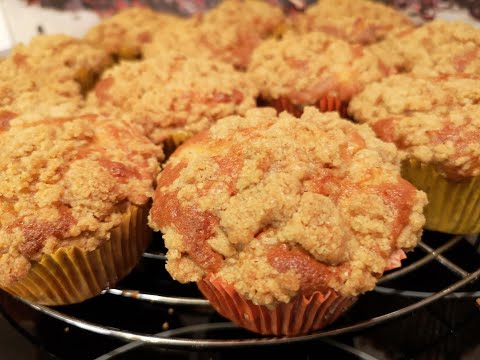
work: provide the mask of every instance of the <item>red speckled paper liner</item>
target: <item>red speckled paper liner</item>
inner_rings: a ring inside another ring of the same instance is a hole
[[[337,96],[324,96],[315,103],[310,105],[318,108],[322,112],[337,111],[342,117],[347,118],[348,116],[347,110],[348,106],[348,101],[344,101],[340,100]],[[303,112],[304,105],[300,105],[292,103],[287,97],[281,97],[277,99],[264,100],[267,105],[274,107],[278,112],[286,111],[292,114],[297,117],[301,116]]]
[[[356,301],[357,297],[343,297],[331,290],[326,293],[316,292],[308,297],[301,295],[297,296],[288,303],[282,303],[273,308],[260,305],[256,305],[240,296],[233,286],[218,278],[211,280],[211,277],[206,277],[197,283],[198,287],[218,313],[242,327],[254,332],[266,335],[280,335],[293,336],[303,334],[323,328],[332,323],[350,308]]]
[[[77,303],[100,294],[103,290],[114,285],[135,267],[152,238],[152,232],[147,225],[148,207],[139,207],[131,205],[125,214],[120,225],[111,230],[110,239],[102,243],[96,250],[86,251],[76,247],[61,248],[52,254],[43,255],[40,261],[33,263],[28,275],[3,289],[10,293],[30,301],[46,305],[61,305]]]

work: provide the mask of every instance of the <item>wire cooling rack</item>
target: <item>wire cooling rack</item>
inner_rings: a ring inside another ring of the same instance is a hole
[[[361,296],[359,303],[348,312],[344,319],[323,330],[300,336],[290,337],[262,337],[245,331],[240,337],[236,337],[239,328],[219,317],[212,322],[211,317],[200,323],[168,329],[163,325],[163,331],[151,333],[140,332],[108,324],[95,322],[81,311],[72,311],[67,307],[52,308],[17,299],[39,312],[62,322],[67,326],[73,326],[89,332],[122,340],[129,343],[112,352],[123,352],[146,344],[158,346],[167,349],[217,349],[258,346],[304,342],[360,330],[400,317],[443,298],[471,298],[472,303],[480,294],[478,284],[472,284],[480,278],[480,238],[476,236],[447,236],[443,234],[426,232],[417,249],[409,257],[401,268],[392,271],[382,277],[374,291]],[[189,296],[158,292],[154,293],[143,291],[134,276],[134,281],[122,282],[119,287],[109,289],[96,298],[106,298],[106,302],[113,308],[119,300],[133,306],[142,303],[169,311],[186,312],[196,314],[213,313],[209,303],[194,292],[194,296]],[[142,263],[150,262],[149,276],[152,276],[152,269],[163,269],[165,260],[164,249],[149,249],[143,256]],[[366,303],[375,302],[380,310],[376,312],[364,311],[361,303],[364,298]],[[398,306],[392,308],[392,297],[407,299],[407,304],[402,300]],[[163,283],[168,284],[175,282],[164,276]],[[97,359],[111,359],[111,352]],[[417,280],[423,277],[428,280],[422,283]],[[387,310],[379,306],[388,303]],[[158,318],[150,321],[162,324]]]

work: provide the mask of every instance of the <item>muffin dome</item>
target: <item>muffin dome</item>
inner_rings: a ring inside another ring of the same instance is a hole
[[[146,45],[144,50],[146,57],[156,56],[169,49],[174,49],[190,56],[194,56],[199,53],[209,56],[217,60],[223,61],[233,65],[239,69],[245,69],[249,62],[252,51],[265,39],[273,35],[278,34],[282,27],[285,19],[280,7],[272,5],[265,1],[249,0],[225,0],[213,9],[203,14],[198,15],[179,27],[160,31],[155,36],[151,44]]]
[[[53,88],[56,93],[63,96],[76,97],[86,92],[93,84],[94,79],[111,63],[111,57],[103,50],[95,47],[85,41],[64,35],[41,35],[36,37],[27,45],[20,44],[15,47],[8,58],[1,63],[1,67],[9,67],[9,73],[14,76],[28,76],[36,85],[39,92],[45,87]]]
[[[34,263],[47,254],[54,254],[58,249],[76,247],[85,251],[93,250],[110,238],[110,231],[120,223],[130,203],[141,207],[147,203],[153,192],[153,182],[158,170],[157,157],[162,157],[158,149],[139,133],[120,121],[115,121],[95,115],[66,118],[40,118],[33,124],[22,121],[22,117],[11,115],[7,122],[2,116],[0,138],[2,157],[0,164],[0,211],[2,215],[0,219],[0,287],[8,286],[25,278]],[[38,289],[37,293],[50,291],[47,289]]]
[[[391,33],[397,33],[413,27],[412,21],[400,12],[390,7],[377,2],[365,0],[320,0],[308,7],[304,13],[294,17],[294,27],[300,32],[320,31],[343,39],[351,43],[366,44],[370,44],[381,40]]]
[[[248,71],[260,91],[261,96],[268,102],[285,99],[296,105],[318,105],[324,97],[334,97],[345,104],[368,83],[379,80],[394,71],[383,64],[370,50],[359,45],[352,45],[340,39],[318,32],[299,35],[289,34],[278,40],[268,40],[261,44],[254,52]]]
[[[332,289],[343,296],[354,296],[374,288],[377,280],[399,252],[413,248],[418,242],[424,220],[422,209],[426,202],[426,196],[399,176],[399,158],[394,146],[378,140],[367,126],[360,126],[341,119],[334,113],[320,114],[315,108],[307,108],[300,120],[285,112],[277,116],[272,108],[249,110],[245,117],[233,116],[218,121],[211,129],[192,138],[175,152],[160,175],[150,216],[150,224],[154,229],[162,231],[168,252],[167,271],[180,282],[199,281],[207,276],[218,277],[233,285],[239,294],[258,305],[271,305],[288,302],[298,294],[308,295],[326,289]]]
[[[456,73],[480,74],[480,59],[479,55],[480,39],[480,30],[472,25],[461,22],[450,22],[439,20],[435,20],[420,27],[389,36],[382,46],[385,50],[385,56],[399,57],[402,70],[407,72],[411,71],[418,75],[427,76]]]
[[[480,77],[469,75],[455,74],[436,77],[418,77],[414,75],[404,74],[385,79],[381,82],[369,85],[365,90],[352,100],[349,110],[356,121],[368,123],[382,140],[395,143],[398,148],[406,152],[410,158],[432,165],[446,177],[457,180],[480,175],[480,150],[477,142],[480,137],[479,105],[480,95]]]
[[[123,114],[134,122],[141,125],[149,138],[157,144],[177,136],[187,137],[208,127],[219,118],[234,114],[243,114],[248,109],[254,107],[257,90],[245,74],[236,72],[231,65],[201,57],[190,58],[175,52],[166,52],[160,56],[139,62],[124,62],[106,71],[91,97],[90,104],[102,112]]]
[[[171,27],[175,27],[185,21],[181,18],[173,15],[162,14],[145,7],[132,7],[123,10],[110,17],[103,20],[98,24],[90,29],[85,36],[85,39],[91,43],[104,49],[110,54],[120,58],[133,58],[141,56],[143,46],[151,42],[155,33],[162,31],[166,28]]]

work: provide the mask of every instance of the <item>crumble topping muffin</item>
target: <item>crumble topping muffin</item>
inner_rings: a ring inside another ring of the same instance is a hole
[[[382,140],[395,143],[399,149],[405,150],[409,156],[422,162],[434,164],[442,174],[452,179],[459,179],[480,175],[480,168],[478,140],[480,135],[480,121],[477,115],[480,108],[478,104],[480,100],[480,77],[458,74],[446,76],[419,78],[412,74],[400,74],[370,85],[352,100],[349,111],[356,121],[368,123]]]
[[[201,57],[190,58],[175,52],[166,52],[160,56],[135,63],[124,62],[106,71],[91,97],[90,103],[101,111],[114,111],[124,114],[134,122],[140,124],[149,138],[157,144],[173,139],[184,139],[208,127],[219,118],[234,114],[243,114],[248,109],[256,106],[257,90],[245,74],[235,71],[231,65]]]
[[[55,118],[47,117],[32,124],[13,114],[8,120],[2,115],[0,141],[2,152],[0,170],[0,286],[8,291],[31,300],[49,304],[78,302],[97,294],[107,286],[112,284],[131,270],[146,246],[149,238],[147,228],[141,228],[142,213],[153,192],[153,183],[158,170],[157,158],[161,156],[160,150],[138,132],[125,123],[94,115],[89,115],[67,118]],[[47,275],[53,271],[54,280]],[[134,233],[137,224],[139,233]]]
[[[255,47],[263,40],[270,36],[277,34],[281,29],[285,20],[281,8],[263,1],[251,0],[225,0],[212,10],[192,18],[185,29],[164,32],[160,32],[151,44],[147,46],[145,50],[146,56],[155,56],[162,53],[166,49],[172,48],[190,55],[194,55],[199,52],[207,53],[215,59],[221,60],[231,64],[240,69],[245,69],[249,63],[251,54]]]
[[[270,108],[248,110],[245,117],[233,116],[220,120],[207,131],[190,139],[173,154],[159,177],[149,223],[154,229],[162,231],[167,249],[167,269],[174,279],[183,282],[221,281],[232,286],[241,297],[256,305],[272,307],[293,301],[300,296],[310,296],[318,292],[351,298],[371,289],[399,252],[411,249],[417,244],[424,221],[422,209],[426,202],[426,196],[400,177],[399,157],[394,146],[378,140],[366,125],[359,126],[341,119],[334,113],[321,114],[310,106],[299,119],[285,112],[278,115]]]
[[[151,42],[155,33],[163,31],[163,29],[171,27],[175,28],[184,21],[182,18],[172,15],[162,14],[145,7],[130,7],[119,12],[114,15],[103,20],[98,24],[90,29],[85,36],[85,39],[103,48],[110,54],[122,58],[130,59],[141,56],[141,50],[144,45]]]
[[[480,77],[462,74],[444,75],[437,77],[418,78],[413,75],[402,74],[368,86],[352,100],[349,111],[357,121],[368,123],[381,139],[394,143],[408,157],[403,166],[403,175],[417,187],[427,192],[429,204],[426,209],[427,229],[452,233],[474,233],[480,231],[480,209],[474,205],[480,197],[479,185],[480,181],[480,107],[478,103],[480,99]]]
[[[280,110],[286,109],[297,115],[301,114],[304,105],[315,105],[323,111],[339,110],[344,113],[349,100],[355,94],[362,90],[365,85],[391,74],[394,70],[388,67],[367,48],[360,45],[352,45],[342,40],[320,32],[313,32],[305,35],[289,34],[279,40],[272,39],[264,42],[254,51],[248,71],[260,91],[261,97],[269,104],[273,105]],[[334,106],[329,105],[330,99],[334,99]]]
[[[199,26],[201,23],[203,18],[201,15],[197,15],[176,24],[176,26],[170,26],[162,28],[161,31],[156,31],[151,42],[146,43],[142,47],[141,51],[145,59],[161,56],[164,52],[174,51],[178,52],[188,57],[195,57],[199,55],[203,57],[212,58],[214,57],[211,51],[200,43],[199,38]]]
[[[440,20],[435,20],[417,28],[388,37],[384,45],[389,52],[401,57],[404,71],[410,71],[423,76],[433,76],[441,74],[461,73],[480,74],[479,50],[480,46],[480,30],[469,24],[461,22],[451,22]]]
[[[308,7],[305,13],[295,16],[293,20],[293,25],[296,30],[303,33],[314,31],[320,31],[343,39],[351,43],[366,44],[370,44],[384,39],[386,35],[392,32],[395,33],[414,27],[412,21],[407,17],[393,8],[380,3],[366,0],[319,0],[313,5]]]
[[[39,114],[61,116],[65,116],[72,115],[80,110],[84,104],[83,97],[79,95],[75,96],[62,95],[62,90],[54,83],[41,84],[28,75],[18,71],[19,70],[5,61],[0,63],[0,111],[5,112],[21,113],[25,115],[30,113],[36,117]]]
[[[1,73],[9,72],[15,81],[17,76],[24,76],[29,78],[40,91],[46,87],[53,88],[56,93],[62,96],[71,97],[79,96],[86,92],[92,85],[97,76],[111,63],[111,59],[106,52],[91,45],[85,41],[64,35],[41,35],[36,37],[27,45],[20,44],[13,49],[10,56],[3,61],[0,66],[9,68]]]

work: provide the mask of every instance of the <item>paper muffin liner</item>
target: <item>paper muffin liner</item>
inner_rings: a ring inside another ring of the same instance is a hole
[[[341,296],[332,290],[325,292],[314,292],[311,296],[298,295],[288,303],[281,303],[272,308],[262,305],[256,305],[252,302],[244,298],[235,290],[233,285],[227,283],[219,277],[213,279],[210,275],[196,283],[198,288],[218,313],[242,327],[260,334],[282,336],[293,336],[303,334],[326,327],[337,319],[344,313],[356,302],[357,298]]]
[[[343,101],[337,96],[328,95],[322,97],[315,103],[310,105],[318,108],[322,112],[326,112],[335,111],[339,113],[343,118],[348,116],[347,108],[348,110],[348,101]],[[297,117],[302,116],[305,105],[300,105],[292,103],[288,98],[284,97],[279,97],[281,98],[267,100],[265,101],[267,105],[274,107],[278,112],[286,111]]]
[[[164,141],[163,146],[163,151],[166,157],[170,156],[175,150],[175,149],[192,136],[192,133],[182,130],[177,130],[172,132],[172,133],[168,139]]]
[[[148,206],[139,207],[131,205],[124,216],[120,225],[111,230],[110,238],[93,251],[86,251],[76,247],[62,248],[51,254],[44,254],[38,262],[33,263],[28,275],[4,289],[12,294],[33,302],[46,305],[61,305],[78,303],[98,295],[105,289],[114,285],[135,267],[152,238],[152,233],[147,224]]]
[[[139,47],[131,46],[123,46],[118,49],[117,54],[117,55],[119,59],[128,60],[137,60],[141,58],[141,51]]]
[[[479,176],[460,182],[447,179],[436,170],[434,166],[425,164],[412,159],[404,161],[402,165],[402,176],[413,184],[417,188],[424,191],[427,195],[429,202],[425,209],[426,225],[424,227],[430,230],[454,234],[467,234],[480,232],[480,178]]]

